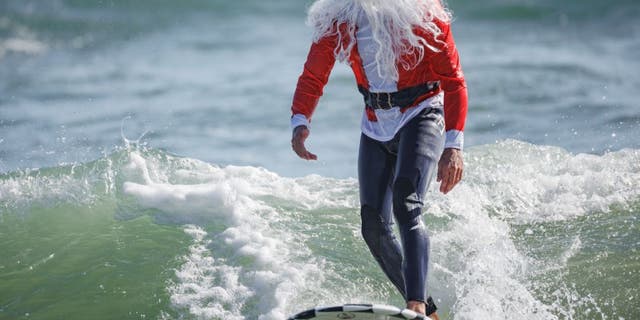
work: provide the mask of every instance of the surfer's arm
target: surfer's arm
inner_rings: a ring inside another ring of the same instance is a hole
[[[303,71],[298,80],[297,86],[294,95],[291,110],[292,110],[291,125],[293,129],[301,125],[308,127],[313,113],[322,94],[336,60],[334,53],[337,41],[337,35],[323,37],[311,45]]]
[[[446,194],[453,189],[462,178],[464,167],[462,152],[464,140],[464,128],[466,119],[468,99],[466,84],[460,63],[459,56],[451,30],[448,24],[441,28],[443,33],[440,39],[443,43],[440,51],[435,54],[432,67],[434,72],[438,75],[444,94],[444,110],[446,137],[445,140],[445,148],[438,165],[437,181],[441,182],[440,191]]]
[[[317,156],[306,149],[304,143],[309,135],[309,125],[313,113],[323,92],[324,87],[327,82],[335,62],[334,50],[337,42],[337,36],[328,36],[320,39],[312,44],[302,73],[298,80],[297,86],[294,95],[292,106],[291,126],[293,130],[292,137],[292,148],[300,158],[308,160],[316,160]]]

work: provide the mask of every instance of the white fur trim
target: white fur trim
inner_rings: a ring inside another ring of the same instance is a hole
[[[302,114],[295,114],[291,119],[291,128],[292,130],[301,125],[303,125],[307,127],[308,128],[310,128],[310,124],[308,119]]]
[[[461,150],[463,149],[464,139],[464,133],[463,131],[455,130],[449,130],[446,132],[445,143],[445,148],[453,148]]]

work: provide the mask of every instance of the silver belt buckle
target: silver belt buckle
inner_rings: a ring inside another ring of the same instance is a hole
[[[394,107],[392,102],[391,95],[390,93],[370,92],[370,100],[373,108],[376,109],[388,110],[393,108]],[[387,99],[384,101],[380,99],[380,94],[385,94]],[[373,97],[375,94],[375,103],[373,103]],[[383,103],[383,102],[387,104],[383,104]]]

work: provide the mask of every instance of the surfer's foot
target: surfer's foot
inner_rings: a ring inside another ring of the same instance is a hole
[[[427,303],[421,301],[411,300],[407,302],[407,309],[411,310],[417,313],[422,315],[426,315]],[[429,308],[431,312],[428,316],[431,319],[435,320],[439,320],[439,318],[435,310],[436,309],[435,305],[433,305],[432,301],[430,301],[432,305],[432,308]],[[429,300],[431,300],[431,299],[429,296]]]
[[[419,314],[425,315],[426,311],[426,306],[424,302],[420,301],[411,300],[407,302],[407,309],[414,311]]]

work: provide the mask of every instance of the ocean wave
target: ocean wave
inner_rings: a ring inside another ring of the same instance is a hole
[[[9,173],[0,176],[0,198],[4,215],[20,212],[26,207],[68,203],[83,206],[106,200],[117,202],[116,218],[127,219],[150,214],[159,224],[181,226],[192,241],[185,255],[177,258],[180,262],[166,288],[174,310],[197,318],[254,319],[281,319],[312,302],[320,304],[373,301],[380,302],[398,301],[398,295],[391,286],[378,285],[386,282],[360,240],[357,183],[354,179],[335,179],[314,175],[296,178],[284,178],[263,168],[230,166],[221,167],[194,159],[178,157],[160,150],[129,146],[90,163]],[[565,290],[556,292],[558,303],[549,303],[536,288],[548,288],[558,284],[537,284],[538,269],[565,270],[574,256],[589,247],[579,238],[574,238],[560,254],[541,258],[532,256],[517,238],[522,225],[526,236],[535,236],[533,225],[563,221],[571,224],[579,217],[605,213],[613,206],[631,206],[640,198],[640,150],[627,149],[602,155],[572,154],[560,148],[534,145],[519,141],[509,140],[469,149],[466,155],[467,169],[463,183],[447,196],[431,191],[428,195],[429,207],[424,219],[431,230],[433,271],[430,277],[431,294],[438,298],[444,312],[451,312],[456,319],[491,317],[527,319],[556,319],[572,312],[569,296],[578,296],[583,305],[599,308],[599,301],[569,285],[564,284]]]

